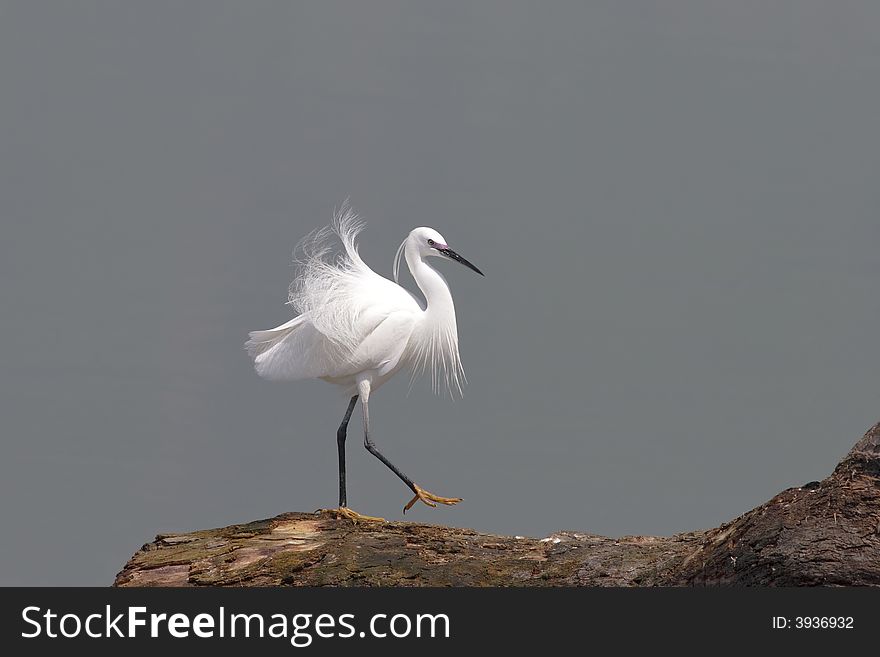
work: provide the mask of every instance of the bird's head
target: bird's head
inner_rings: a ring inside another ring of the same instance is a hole
[[[423,258],[435,256],[455,261],[471,269],[480,275],[484,275],[478,268],[457,253],[449,247],[444,237],[437,231],[428,227],[418,227],[411,231],[408,240],[417,248],[419,253]]]

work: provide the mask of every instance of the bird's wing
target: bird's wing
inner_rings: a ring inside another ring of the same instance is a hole
[[[410,338],[417,321],[417,315],[409,311],[396,311],[382,317],[374,326],[350,355],[342,371],[334,376],[347,376],[368,370],[377,370],[378,376],[384,376],[394,371],[398,366],[408,347]],[[366,316],[365,321],[371,320]]]
[[[354,343],[340,343],[318,329],[308,315],[300,315],[281,325],[265,331],[252,331],[245,347],[254,360],[254,366],[260,376],[271,381],[291,381],[314,378],[344,378],[369,370],[377,370],[381,377],[397,368],[404,354],[421,309],[416,301],[406,290],[377,274],[361,279],[347,290],[347,299],[361,301],[354,304],[349,316],[354,325],[348,331],[355,339]]]
[[[376,370],[380,377],[391,372],[400,364],[416,322],[416,317],[412,312],[398,311],[382,316],[375,310],[362,317],[365,326],[372,325],[355,349],[348,349],[334,343],[301,316],[275,329],[251,332],[251,338],[246,344],[249,353],[254,357],[255,369],[261,377],[275,381],[288,381],[315,378],[346,378],[368,370]]]

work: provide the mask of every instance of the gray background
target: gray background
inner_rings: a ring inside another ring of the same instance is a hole
[[[467,2],[0,2],[0,344],[2,584],[108,584],[132,552],[158,532],[204,528],[336,504],[335,429],[346,403],[325,383],[270,384],[257,378],[241,346],[247,331],[283,323],[292,247],[348,196],[369,223],[360,247],[365,260],[386,275],[398,243],[414,225],[431,225],[488,274],[486,278],[442,262],[457,303],[463,359],[470,382],[462,401],[434,397],[424,381],[407,396],[407,376],[391,382],[372,399],[377,444],[418,482],[434,492],[466,498],[456,509],[415,508],[411,519],[538,536],[566,528],[606,534],[669,533],[717,525],[793,485],[823,477],[878,415],[878,166],[880,162],[880,4],[873,2]],[[397,520],[410,492],[362,449],[358,416],[348,458],[352,507]]]

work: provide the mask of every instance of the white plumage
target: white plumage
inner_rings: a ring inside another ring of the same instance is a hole
[[[443,236],[430,227],[414,228],[400,246],[394,262],[394,282],[374,272],[361,260],[355,239],[364,226],[352,209],[346,205],[334,217],[330,226],[311,233],[300,244],[299,272],[289,291],[289,303],[299,314],[288,322],[269,330],[253,331],[245,345],[259,375],[269,380],[280,381],[319,378],[344,387],[353,397],[341,431],[345,429],[356,398],[360,396],[364,409],[367,448],[373,452],[369,438],[367,405],[370,394],[403,367],[411,368],[413,375],[430,368],[434,390],[439,390],[442,382],[449,391],[459,393],[465,379],[459,353],[456,318],[452,296],[444,277],[425,261],[432,256],[455,260],[481,274],[480,270],[449,248]],[[424,298],[423,302],[397,283],[400,258],[404,258]],[[416,500],[450,503],[450,498],[440,498],[421,490],[375,450],[375,454],[416,492]],[[340,508],[344,508],[344,448],[340,447]],[[343,250],[335,255],[331,244],[338,237]]]

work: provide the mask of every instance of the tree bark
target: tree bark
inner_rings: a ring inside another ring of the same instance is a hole
[[[250,523],[183,534],[160,535],[137,551],[116,578],[114,586],[642,586],[723,585],[795,586],[880,585],[880,422],[859,441],[826,479],[783,491],[764,504],[719,527],[667,537],[637,536],[614,538],[575,532],[561,532],[542,539],[489,535],[466,529],[404,522],[360,523],[303,513],[290,513]]]

